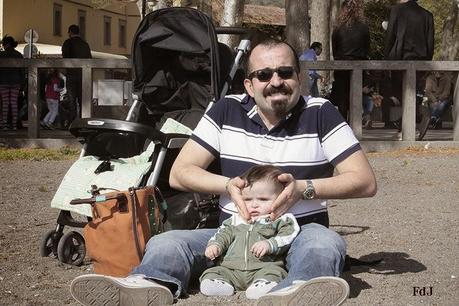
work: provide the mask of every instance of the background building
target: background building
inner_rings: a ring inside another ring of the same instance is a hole
[[[52,56],[60,56],[60,48],[62,44],[68,37],[67,30],[69,25],[76,24],[80,26],[81,36],[89,43],[91,50],[97,52],[129,56],[131,52],[131,45],[133,37],[140,21],[140,13],[136,3],[118,4],[113,4],[97,10],[91,0],[0,0],[0,33],[1,37],[7,34],[11,35],[20,43],[25,43],[24,35],[27,30],[32,28],[38,32],[39,38],[37,44],[40,53]],[[107,57],[102,54],[95,53],[94,57]],[[23,45],[19,45],[18,51],[23,51]]]

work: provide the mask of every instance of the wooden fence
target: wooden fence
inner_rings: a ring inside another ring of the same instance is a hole
[[[362,138],[362,82],[364,70],[397,70],[403,72],[402,117],[402,141],[415,141],[416,90],[416,71],[459,71],[459,61],[320,61],[316,62],[301,62],[302,69],[331,70],[351,70],[350,109],[350,124],[358,140]],[[454,107],[453,112],[454,123],[453,140],[459,141],[459,102],[459,77],[455,85],[453,100]]]
[[[302,69],[331,70],[351,70],[350,113],[350,124],[357,138],[362,139],[362,78],[364,70],[396,70],[403,71],[403,90],[402,141],[415,141],[416,76],[416,71],[459,71],[459,61],[318,61],[316,62],[301,62]],[[39,119],[38,76],[38,69],[45,68],[82,68],[82,117],[92,117],[92,69],[132,69],[131,60],[116,59],[0,59],[0,67],[24,67],[28,73],[28,138],[40,138]],[[459,141],[459,84],[459,77],[455,87],[453,101],[454,107],[453,114],[454,122],[453,141]]]

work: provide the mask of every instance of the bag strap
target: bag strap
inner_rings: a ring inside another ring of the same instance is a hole
[[[93,215],[94,219],[99,217],[99,213],[96,204],[110,200],[116,199],[119,203],[127,203],[127,199],[124,193],[117,193],[119,194],[109,195],[102,194],[94,195],[94,196],[90,198],[79,199],[74,199],[70,201],[70,205],[90,204],[93,209]],[[120,209],[121,211],[121,206]]]
[[[137,210],[138,200],[137,198],[136,189],[132,187],[128,189],[132,204],[132,228],[134,236],[134,241],[136,246],[137,254],[140,262],[142,260],[143,254],[140,245],[137,226]]]
[[[111,195],[107,195],[101,194],[103,195],[97,195],[90,198],[85,198],[81,199],[79,198],[71,200],[70,203],[72,205],[89,204],[93,206],[95,203],[99,202],[103,202],[109,200],[115,199],[119,200],[126,196],[123,195],[125,194],[120,193],[120,194]]]

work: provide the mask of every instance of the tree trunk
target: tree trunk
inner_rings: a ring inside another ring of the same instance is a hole
[[[286,34],[286,39],[293,47],[299,55],[305,50],[309,48],[310,41],[309,40],[309,24],[308,5],[308,1],[300,0],[286,0],[285,6],[286,28],[285,32]],[[306,72],[300,72],[301,94],[308,94],[308,81],[306,77]]]
[[[243,19],[245,0],[225,0],[223,13],[222,18],[220,24],[222,26],[228,26],[237,27],[242,25]],[[225,35],[219,35],[219,41],[226,44],[232,48],[236,47],[238,43],[238,37],[234,35]]]
[[[152,2],[156,2],[153,7],[153,10],[156,10],[172,6],[173,2],[172,0],[157,0]]]
[[[458,31],[455,31],[456,26],[458,17],[459,5],[458,0],[451,0],[452,3],[449,15],[446,18],[443,24],[442,36],[440,52],[440,60],[454,60],[457,58],[459,50],[459,36]]]
[[[339,12],[340,6],[340,0],[331,0],[330,16],[329,27],[329,40],[330,48],[329,46],[330,54],[330,58],[332,57],[331,42],[331,38],[333,30],[334,25]]]
[[[311,4],[310,14],[311,18],[311,43],[316,41],[322,43],[322,52],[318,59],[319,60],[330,60],[330,15],[331,0],[323,0],[319,1],[312,1]],[[330,80],[330,74],[328,70],[324,72],[319,72],[326,80]],[[320,93],[322,91],[323,87],[322,83],[318,83],[319,91]]]
[[[211,19],[212,17],[212,5],[211,1],[205,0],[197,0],[196,3],[198,9],[209,16]]]
[[[308,1],[300,0],[286,0],[285,8],[286,26],[286,40],[291,44],[298,54],[300,54],[309,47],[309,24],[308,5]]]
[[[330,24],[329,26],[331,1],[329,0],[323,0],[319,1],[312,1],[311,4],[310,17],[311,15],[311,42],[317,41],[322,43],[322,53],[320,56],[321,59],[330,59]]]

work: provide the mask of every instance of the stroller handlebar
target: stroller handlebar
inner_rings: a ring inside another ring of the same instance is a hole
[[[131,133],[140,134],[151,140],[158,140],[162,143],[166,138],[165,134],[150,126],[138,123],[121,120],[101,118],[78,118],[73,121],[69,129],[72,134],[76,137],[86,137],[95,134],[105,132],[110,132]]]

